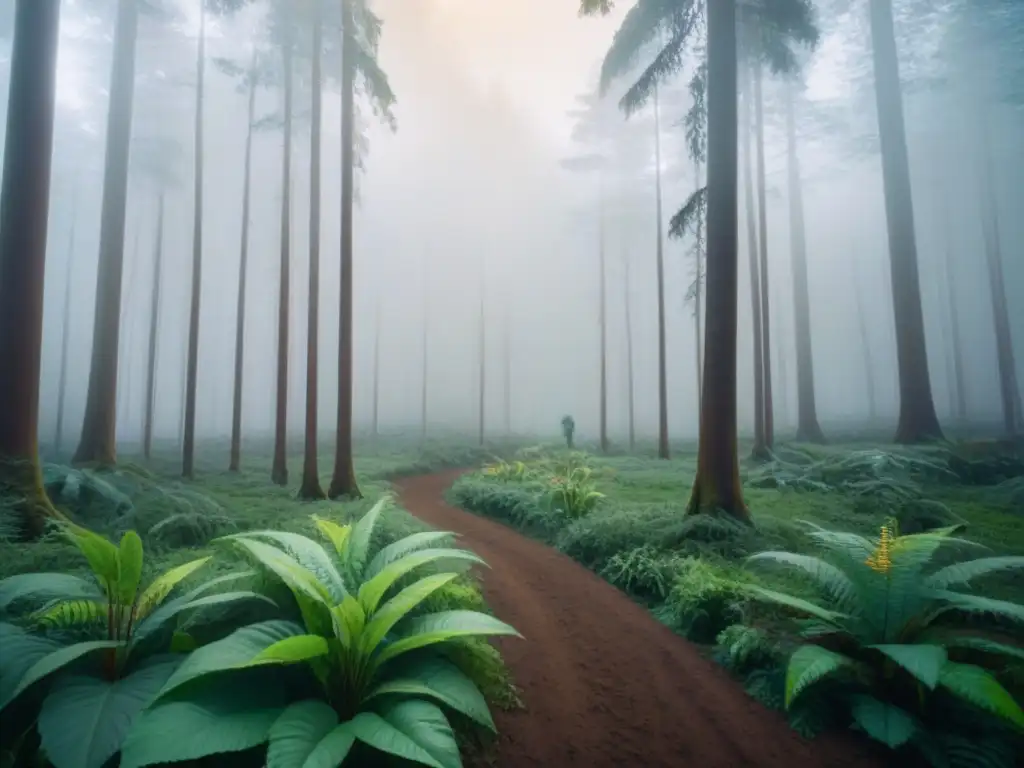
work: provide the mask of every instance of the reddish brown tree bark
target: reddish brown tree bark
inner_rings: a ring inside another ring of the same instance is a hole
[[[331,498],[347,497],[354,498],[361,497],[355,474],[352,435],[353,345],[353,213],[354,129],[354,94],[355,62],[352,37],[352,18],[345,18],[343,30],[341,90],[342,98],[341,137],[342,146],[341,211],[341,267],[338,398],[335,462],[331,484],[328,493]]]
[[[0,189],[0,362],[0,489],[15,502],[24,536],[35,539],[43,532],[47,520],[58,516],[43,487],[37,440],[44,299],[45,266],[54,120],[60,0],[19,0],[16,7],[2,185]]]
[[[706,343],[698,463],[687,511],[691,514],[721,510],[745,521],[751,520],[741,494],[737,445],[736,392],[738,246],[737,229],[737,46],[735,0],[724,0],[707,4],[708,64],[708,153],[707,222],[708,230]]]
[[[935,409],[930,379],[921,299],[912,196],[898,61],[891,0],[870,0],[870,17],[875,85],[889,249],[899,378],[900,412],[895,441],[899,443],[914,443],[943,437]]]
[[[288,481],[287,450],[287,412],[290,272],[291,155],[293,107],[293,80],[292,71],[294,53],[290,27],[285,31],[288,36],[283,45],[284,105],[284,126],[281,218],[279,279],[275,428],[274,450],[271,477],[275,484],[286,485]]]
[[[236,317],[236,333],[234,363],[234,381],[232,419],[232,430],[229,461],[229,471],[236,472],[240,470],[243,379],[244,365],[244,335],[246,316],[246,295],[249,240],[249,226],[251,203],[251,167],[257,73],[257,56],[254,48],[249,74],[249,89],[247,111],[247,128],[245,149],[239,275]]]
[[[100,230],[99,258],[91,360],[87,399],[80,442],[73,458],[74,463],[116,464],[116,411],[121,299],[130,147],[138,22],[138,10],[136,0],[118,0],[107,125],[105,163]]]
[[[322,103],[321,82],[322,17],[321,8],[317,3],[313,22],[311,138],[310,153],[310,200],[307,344],[305,427],[303,474],[298,496],[303,499],[318,500],[327,498],[319,481],[317,447],[318,427],[318,351],[320,228],[321,188],[320,179]]]

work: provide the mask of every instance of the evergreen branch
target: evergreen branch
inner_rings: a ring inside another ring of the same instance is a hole
[[[694,226],[705,211],[707,187],[703,186],[692,193],[685,203],[671,218],[669,224],[669,237],[677,239],[682,237]]]

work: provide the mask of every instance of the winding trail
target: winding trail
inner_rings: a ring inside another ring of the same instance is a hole
[[[566,556],[493,521],[451,507],[442,498],[460,471],[401,479],[395,483],[404,507],[428,524],[460,534],[460,543],[478,553],[491,567],[484,572],[484,594],[497,616],[515,626],[526,639],[502,638],[497,642],[523,695],[526,711],[494,713],[499,732],[497,764],[500,768],[734,768],[748,765],[769,768],[866,768],[883,764],[842,736],[806,742],[789,729],[783,718],[752,700],[728,674],[614,588]]]

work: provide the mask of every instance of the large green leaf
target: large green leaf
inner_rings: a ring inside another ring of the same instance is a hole
[[[354,524],[345,549],[344,561],[347,568],[354,578],[356,583],[361,583],[364,579],[364,569],[367,561],[373,530],[380,515],[390,499],[385,496],[378,500],[365,515]]]
[[[336,768],[354,743],[354,738],[350,735],[340,741],[348,744],[340,758],[337,750],[329,756],[337,762],[326,762],[323,749],[314,759],[314,754],[321,743],[338,725],[338,716],[330,706],[320,700],[306,700],[291,705],[283,712],[270,729],[267,756],[267,768]]]
[[[306,661],[327,655],[329,651],[327,640],[321,636],[304,634],[283,639],[274,643],[261,651],[243,666],[255,666],[267,664],[291,664]]]
[[[408,662],[400,661],[388,668],[387,679],[372,690],[367,697],[368,701],[380,696],[399,695],[431,698],[464,715],[492,731],[496,731],[486,700],[474,682],[452,663],[442,658],[414,659]]]
[[[31,633],[11,623],[0,623],[0,698],[0,707],[13,699],[13,694],[27,671],[40,660],[60,647],[59,643],[50,638]]]
[[[303,535],[291,532],[267,530],[224,536],[225,540],[259,539],[264,540],[280,548],[297,563],[315,576],[318,581],[325,587],[333,602],[338,602],[348,593],[344,582],[331,557],[319,543]]]
[[[810,601],[780,592],[753,585],[741,585],[744,590],[759,599],[812,616],[830,624],[835,625],[849,617],[844,614],[826,609]]]
[[[379,666],[406,652],[438,643],[457,637],[507,635],[522,637],[513,627],[491,616],[479,612],[464,610],[452,610],[429,614],[412,619],[405,625],[403,636],[383,649],[377,657],[376,662]]]
[[[845,609],[856,599],[856,586],[847,574],[835,566],[819,558],[807,555],[787,552],[772,551],[759,553],[748,558],[747,562],[771,561],[791,566],[804,572],[822,589],[827,593],[837,607]]]
[[[147,617],[153,610],[157,608],[176,586],[210,560],[212,558],[208,556],[190,561],[168,570],[152,581],[139,597],[136,614],[141,619]]]
[[[414,699],[406,699],[387,704],[379,710],[380,716],[389,724],[427,752],[445,768],[463,768],[458,746],[450,724],[442,711],[434,704],[427,701]]]
[[[998,656],[1003,656],[1024,662],[1024,648],[1013,646],[988,639],[983,637],[959,635],[950,635],[942,638],[942,642],[948,650],[960,649]]]
[[[30,686],[89,654],[105,649],[116,649],[124,644],[120,641],[90,641],[59,648],[41,658],[28,668],[17,686],[12,692],[8,698],[0,702],[1,710]]]
[[[926,586],[936,589],[946,589],[952,586],[964,585],[974,579],[997,572],[1017,568],[1024,568],[1024,555],[980,558],[943,567],[926,578]]]
[[[370,561],[366,567],[363,576],[367,580],[373,578],[385,568],[410,553],[436,544],[447,543],[454,538],[455,533],[444,531],[424,531],[403,538],[381,549]]]
[[[374,712],[362,712],[346,724],[347,728],[356,738],[380,751],[417,763],[437,768],[447,768],[425,749]]]
[[[228,686],[213,680],[199,685],[187,698],[159,701],[141,715],[122,746],[120,768],[141,768],[148,765],[178,762],[253,748],[265,742],[271,727],[285,706],[285,693],[280,685],[268,685],[265,680],[236,676]]]
[[[390,630],[406,615],[434,592],[459,576],[453,573],[444,573],[425,577],[402,590],[377,610],[361,634],[359,641],[361,653],[370,653],[378,646]]]
[[[127,677],[112,683],[98,677],[79,675],[61,677],[56,680],[41,708],[38,724],[43,749],[54,768],[100,768],[119,751],[124,740],[138,716],[154,699],[180,662],[178,658],[164,658],[143,666]]]
[[[947,662],[940,675],[939,684],[958,696],[980,708],[1007,720],[1018,728],[1024,729],[1024,712],[1011,695],[992,675],[982,668],[974,665]]]
[[[302,768],[336,768],[341,765],[348,755],[356,739],[349,726],[348,721],[337,726],[318,743]]]
[[[112,593],[115,586],[118,582],[120,570],[117,546],[112,543],[102,536],[77,525],[67,523],[62,526],[66,536],[80,551],[88,562],[93,573],[97,580],[104,588],[108,595]]]
[[[929,689],[934,689],[938,683],[941,671],[947,659],[946,649],[938,645],[910,644],[879,644],[870,646],[894,661]]]
[[[895,749],[910,741],[918,729],[917,722],[909,713],[893,705],[868,696],[854,696],[851,702],[851,714],[855,722],[870,737],[885,744],[891,749]]]
[[[117,599],[123,605],[129,606],[133,604],[141,581],[144,557],[142,541],[137,532],[128,529],[122,536],[118,549],[118,562],[119,568],[118,591]]]
[[[229,670],[245,668],[266,649],[287,638],[305,634],[303,629],[298,623],[282,620],[271,620],[242,627],[226,637],[202,647],[193,652],[167,683],[161,696],[194,679]]]
[[[78,577],[60,573],[35,573],[33,574],[19,574],[0,580],[0,611],[4,611],[11,605],[20,601],[35,603],[56,600],[89,599],[104,599],[102,592],[92,583]]]
[[[945,613],[952,612],[959,612],[974,614],[990,615],[1005,620],[1024,623],[1024,605],[1008,601],[944,590],[932,590],[927,593],[932,597],[945,602],[944,606],[937,610],[929,617],[931,621]]]
[[[787,668],[785,690],[785,705],[787,710],[796,698],[809,686],[853,664],[852,660],[845,656],[814,645],[804,645],[797,649],[790,658]]]
[[[373,613],[386,592],[400,578],[414,569],[433,562],[446,561],[461,561],[484,565],[484,561],[473,553],[466,550],[444,548],[440,549],[427,549],[415,551],[392,563],[372,578],[362,584],[359,589],[358,598],[368,613]]]

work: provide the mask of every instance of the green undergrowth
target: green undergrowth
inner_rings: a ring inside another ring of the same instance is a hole
[[[222,469],[220,452],[204,445],[195,482],[180,480],[177,459],[172,455],[158,456],[148,464],[127,455],[116,469],[95,470],[52,463],[44,464],[44,482],[56,506],[77,523],[116,542],[127,531],[137,531],[146,553],[142,576],[144,582],[187,562],[224,552],[222,546],[210,545],[215,538],[265,529],[315,536],[312,515],[341,524],[352,524],[368,512],[374,503],[389,492],[392,477],[477,465],[507,450],[501,446],[489,446],[487,451],[454,442],[437,441],[418,451],[414,442],[382,440],[364,450],[356,464],[363,500],[304,502],[296,500],[295,487],[301,475],[301,460],[290,460],[290,486],[274,486],[269,479],[269,456],[264,452],[247,460],[238,474]],[[17,542],[17,526],[8,513],[11,506],[0,499],[0,579],[16,574],[58,572],[89,578],[90,569],[73,544],[56,527],[36,543]],[[453,661],[470,675],[490,705],[510,710],[523,706],[500,653],[484,638],[465,638],[448,649]],[[467,571],[431,594],[421,606],[422,611],[472,610],[490,613],[475,576]],[[376,551],[404,537],[429,529],[404,509],[391,505],[373,528],[372,550]],[[464,728],[456,719],[453,724],[466,752],[488,754],[491,743],[474,728]],[[226,574],[233,566],[229,558],[215,557],[204,568],[207,579]],[[323,486],[329,484],[329,460],[323,460]]]
[[[798,645],[802,626],[795,612],[750,596],[759,585],[800,600],[815,600],[819,592],[805,574],[794,568],[753,569],[746,560],[764,551],[784,551],[799,557],[818,554],[820,547],[807,523],[876,540],[883,525],[908,535],[953,526],[978,547],[972,557],[1024,555],[1024,467],[1011,449],[963,446],[908,449],[871,445],[837,446],[782,445],[770,463],[744,463],[741,481],[754,524],[752,528],[724,515],[684,515],[696,467],[695,456],[685,454],[667,461],[635,456],[571,455],[553,445],[548,450],[536,449],[458,479],[448,498],[460,507],[501,521],[562,551],[648,607],[658,619],[706,649],[741,680],[749,694],[773,709],[785,708],[786,661]],[[813,689],[788,711],[792,726],[807,737],[843,722],[845,709],[826,693]],[[591,490],[600,496],[591,511],[569,516],[553,502],[552,486],[568,481],[567,465],[587,466]],[[970,585],[976,595],[1024,604],[1024,568],[997,569]],[[1024,656],[1004,669],[1006,685],[1019,696],[1024,678]],[[1024,608],[1017,623],[1004,621],[995,629],[1019,645]],[[934,555],[935,568],[963,557],[955,548],[942,548]],[[1003,765],[995,756],[991,761],[952,761],[950,766]]]

